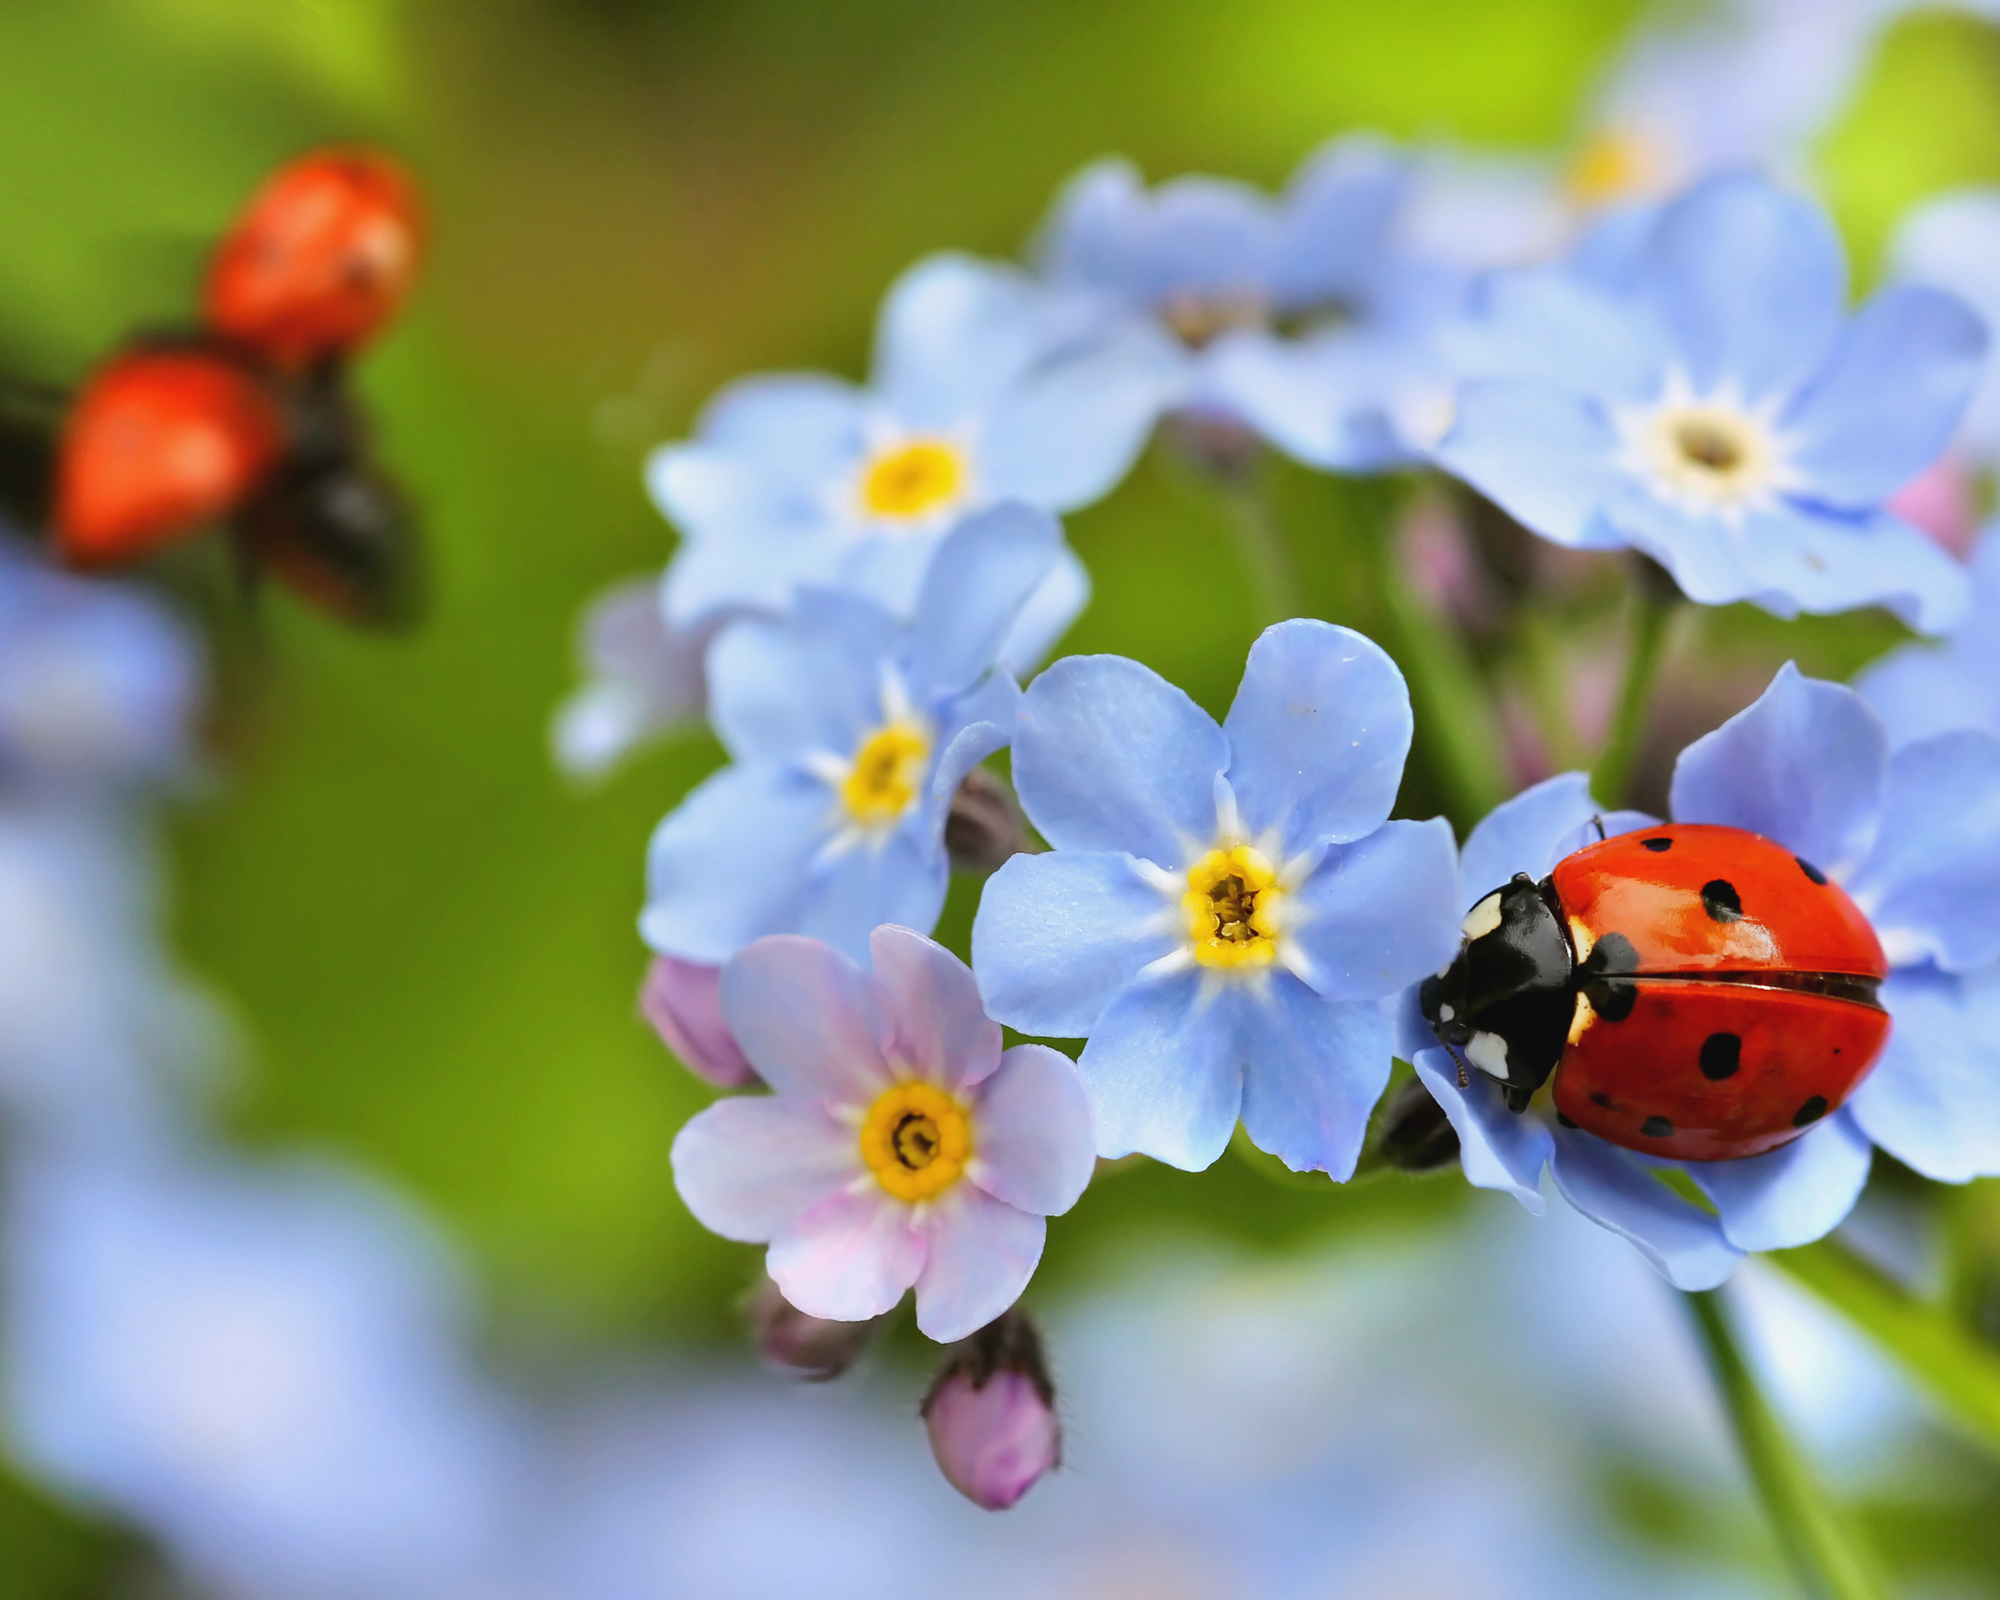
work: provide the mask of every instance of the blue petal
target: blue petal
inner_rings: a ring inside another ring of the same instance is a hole
[[[799,525],[713,533],[688,539],[675,554],[664,580],[663,601],[671,625],[689,630],[729,613],[745,610],[776,612],[788,607],[796,587],[803,584],[835,584],[851,545],[829,527]]]
[[[1344,843],[1361,838],[1381,825],[1395,801],[1413,731],[1408,689],[1394,662],[1373,641],[1349,629],[1310,619],[1294,619],[1269,627],[1252,646],[1241,683],[1223,726],[1230,750],[1228,773],[1248,834],[1254,839],[1276,829],[1286,857],[1323,839]]]
[[[1065,544],[1059,548],[1054,564],[1014,618],[1000,649],[1001,666],[1013,677],[1025,679],[1039,669],[1091,599],[1091,582],[1087,571],[1072,549]]]
[[[1468,382],[1459,391],[1455,424],[1434,453],[1438,464],[1487,496],[1529,529],[1557,543],[1577,548],[1603,544],[1597,515],[1624,481],[1615,461],[1618,440],[1597,406],[1544,383],[1496,379]]]
[[[1886,512],[1857,517],[1832,514],[1798,502],[1787,502],[1774,510],[1749,516],[1733,542],[1750,585],[1743,595],[1783,617],[1800,610],[1825,615],[1880,604],[1919,631],[1934,633],[1954,628],[1965,616],[1972,598],[1964,568],[1929,537]]]
[[[863,965],[870,961],[869,936],[879,925],[894,924],[928,935],[936,924],[948,889],[949,863],[941,846],[929,846],[921,819],[900,828],[879,845],[865,841],[831,861],[816,864],[798,910],[796,931],[822,941]]]
[[[878,324],[871,384],[902,425],[913,430],[949,428],[976,416],[1031,366],[1050,341],[1050,292],[1014,267],[957,254],[939,254],[918,262],[901,275],[885,297]]]
[[[1509,1112],[1500,1088],[1482,1074],[1470,1074],[1467,1088],[1458,1088],[1458,1068],[1447,1051],[1436,1049],[1424,1051],[1413,1063],[1421,1080],[1445,1113],[1459,1138],[1461,1166],[1468,1181],[1476,1186],[1511,1193],[1531,1214],[1543,1215],[1546,1202],[1540,1190],[1541,1173],[1553,1153],[1553,1141],[1547,1126],[1539,1117]]]
[[[1207,847],[1216,833],[1215,780],[1229,762],[1228,744],[1220,728],[1187,695],[1147,668],[1119,656],[1066,657],[1036,678],[1024,695],[1013,750],[1013,776],[1026,813],[1043,836],[1058,849],[1124,851],[1172,868]]]
[[[1577,771],[1548,778],[1499,805],[1474,827],[1462,852],[1462,911],[1522,871],[1537,881],[1548,873],[1559,858],[1556,847],[1601,810],[1590,794],[1590,775]]]
[[[1853,1208],[1868,1180],[1873,1146],[1844,1109],[1799,1138],[1765,1154],[1741,1160],[1684,1163],[1681,1168],[1716,1207],[1726,1237],[1737,1248],[1746,1252],[1794,1248],[1821,1238],[1839,1224]]]
[[[1009,502],[966,518],[938,546],[924,580],[911,629],[911,687],[919,694],[960,690],[991,669],[1018,613],[1050,571],[1063,544],[1061,526],[1047,513]]]
[[[1881,999],[1894,1021],[1884,1055],[1844,1108],[1873,1140],[1901,1162],[1937,1181],[1961,1183],[1976,1177],[2000,1175],[2000,968],[1988,967],[1964,976],[1946,975],[1926,966],[1895,971],[1882,987]]]
[[[1804,677],[1788,662],[1757,702],[1681,752],[1671,785],[1671,811],[1676,821],[1732,825],[1770,837],[1828,872],[1843,875],[1861,860],[1871,842],[1882,798],[1888,760],[1886,735],[1878,719],[1851,689]]]
[[[1970,970],[2000,957],[2000,737],[1978,729],[1943,734],[1903,747],[1890,758],[1875,848],[1845,885],[1869,916],[1893,963],[1901,966],[1929,958],[1948,970]]]
[[[1663,329],[1647,310],[1590,282],[1571,269],[1536,268],[1496,273],[1475,286],[1476,371],[1498,378],[1533,381],[1600,402],[1639,402],[1655,397],[1671,360]]]
[[[1310,308],[1341,299],[1353,300],[1365,293],[1392,245],[1391,228],[1412,182],[1409,160],[1385,140],[1370,134],[1351,134],[1334,139],[1308,157],[1289,184],[1278,223],[1268,286],[1273,304],[1282,308]]]
[[[851,457],[858,450],[863,406],[859,391],[843,380],[819,373],[758,374],[735,381],[718,393],[705,407],[696,424],[696,438],[706,445],[744,455],[768,455],[774,460],[795,464],[800,476],[815,475]]]
[[[1750,402],[1795,388],[1821,366],[1839,331],[1847,297],[1844,251],[1830,221],[1818,206],[1749,173],[1728,173],[1708,179],[1662,210],[1649,249],[1645,286],[1675,331],[1678,352],[1698,393],[1732,380]]]
[[[1388,1005],[1378,1001],[1354,1004],[1327,1001],[1287,974],[1278,974],[1261,996],[1243,995],[1239,1002],[1247,1033],[1241,1114],[1246,1133],[1258,1147],[1278,1157],[1294,1171],[1324,1171],[1337,1181],[1346,1181],[1354,1171],[1372,1108],[1386,1085],[1392,1062],[1392,1028]]]
[[[711,719],[723,743],[738,760],[791,760],[814,750],[849,756],[868,732],[883,722],[883,671],[901,644],[901,630],[882,609],[858,597],[829,590],[809,589],[800,593],[795,611],[788,618],[747,617],[727,626],[711,646],[707,660]]]
[[[1140,873],[1138,864],[1130,855],[1069,851],[1011,857],[984,885],[972,933],[973,964],[989,1014],[1021,1032],[1040,1036],[1081,1037],[1093,1033],[1106,1007],[1150,963],[1168,954],[1181,941],[1174,920],[1178,913]]]
[[[1204,1003],[1196,975],[1186,973],[1133,984],[1117,997],[1099,1019],[1079,1062],[1092,1105],[1098,1153],[1110,1159],[1137,1151],[1184,1170],[1202,1170],[1213,1164],[1227,1145],[1242,1105],[1245,1044],[1238,992],[1231,989]]]
[[[1874,508],[1937,459],[1949,442],[1981,375],[1987,343],[1985,327],[1958,298],[1930,288],[1900,287],[1884,291],[1868,303],[1841,336],[1829,364],[1787,412],[1780,425],[1801,441],[1793,463],[1806,474],[1813,498],[1851,509]]]
[[[1013,730],[1012,707],[1004,717],[967,723],[951,735],[931,775],[929,792],[925,798],[928,835],[936,849],[944,849],[944,833],[957,791],[971,771],[990,756],[1006,746]],[[1012,691],[1011,699],[1018,700],[1018,692],[1009,680],[997,675],[990,681],[996,689]]]
[[[778,374],[746,378],[726,388],[705,410],[692,441],[660,448],[648,459],[646,476],[653,498],[668,519],[694,537],[751,533],[821,517],[815,501],[823,486],[859,460],[864,446],[861,395],[849,385],[817,374]]]
[[[642,937],[656,952],[717,966],[750,941],[765,934],[793,931],[813,861],[825,840],[831,797],[825,785],[787,770],[763,764],[723,769],[699,785],[656,828],[648,848],[648,902],[639,922]]]
[[[1649,485],[1635,477],[1624,479],[1603,509],[1604,524],[1615,533],[1616,541],[1638,550],[1665,566],[1687,597],[1703,605],[1720,605],[1753,598],[1779,615],[1792,616],[1799,608],[1782,593],[1762,594],[1745,568],[1742,544],[1718,516],[1690,512],[1661,500]]]
[[[1103,497],[1126,476],[1162,412],[1186,396],[1191,376],[1185,353],[1152,323],[1128,317],[1106,327],[1099,337],[1041,363],[995,403],[978,442],[980,466],[986,491],[1061,511],[1077,510]]]
[[[1203,353],[1207,392],[1273,445],[1302,462],[1332,471],[1372,471],[1403,463],[1409,452],[1386,428],[1386,419],[1407,388],[1449,393],[1452,376],[1441,357],[1416,336],[1397,337],[1354,325],[1298,340],[1282,339],[1261,330],[1243,329],[1221,336]]]
[[[1274,254],[1276,233],[1270,200],[1245,184],[1203,177],[1185,177],[1163,184],[1149,194],[1134,167],[1112,160],[1084,170],[1062,192],[1038,252],[1048,272],[1058,281],[1108,289],[1135,305],[1152,306],[1176,291],[1257,293],[1266,287]]]
[[[1440,818],[1424,822],[1394,820],[1355,844],[1331,848],[1303,886],[1286,903],[1289,934],[1310,962],[1300,975],[1323,998],[1338,1001],[1372,1000],[1397,992],[1452,961],[1461,943],[1458,866],[1450,825]]]
[[[1558,1129],[1554,1135],[1550,1170],[1563,1197],[1580,1213],[1631,1242],[1677,1289],[1694,1290],[1714,1288],[1729,1277],[1742,1253],[1726,1239],[1718,1219],[1672,1193],[1621,1149],[1580,1131]]]
[[[1914,642],[1899,648],[1857,676],[1855,688],[1885,722],[1892,742],[1899,746],[1945,732],[1970,728],[2000,733],[2000,701],[1996,700],[2000,674],[1974,671],[1956,640],[1944,646]]]

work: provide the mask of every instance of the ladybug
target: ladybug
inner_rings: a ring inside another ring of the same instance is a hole
[[[1647,1155],[1690,1161],[1734,1160],[1778,1148],[1842,1105],[1873,1067],[1891,1026],[1877,993],[1889,967],[1874,929],[1848,895],[1816,867],[1763,836],[1729,826],[1673,824],[1602,840],[1564,858],[1539,884],[1523,873],[1481,898],[1464,918],[1459,955],[1419,989],[1420,1008],[1437,1037],[1458,1059],[1501,1083],[1510,1109],[1521,1113],[1546,1082],[1560,1122]]]
[[[415,186],[396,163],[371,150],[333,149],[307,154],[277,171],[250,202],[215,251],[205,285],[203,315],[208,328],[287,369],[355,351],[394,317],[413,285],[422,254],[423,225]]]
[[[414,187],[395,164],[366,150],[331,150],[308,155],[280,170],[250,203],[218,249],[207,281],[203,327],[135,337],[91,375],[73,400],[17,383],[0,383],[0,508],[24,525],[52,524],[58,555],[72,567],[103,568],[133,564],[218,522],[226,527],[246,580],[267,572],[351,623],[407,625],[422,609],[423,553],[407,498],[372,464],[364,420],[346,385],[346,358],[399,308],[420,255],[421,227]]]
[[[56,457],[55,514],[58,554],[77,567],[122,565],[152,552],[243,505],[267,479],[283,447],[284,421],[279,403],[257,371],[219,351],[200,348],[137,348],[116,355],[86,382],[62,427]]]

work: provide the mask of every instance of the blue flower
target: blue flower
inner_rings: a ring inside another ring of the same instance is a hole
[[[817,937],[856,960],[867,960],[869,933],[883,922],[928,931],[941,909],[949,873],[942,831],[953,794],[969,769],[1007,743],[1020,690],[996,661],[1004,637],[1062,550],[1060,527],[1044,513],[1009,504],[970,518],[939,546],[909,624],[863,596],[804,588],[789,617],[739,619],[718,636],[708,660],[712,719],[735,764],[702,782],[660,825],[652,838],[642,935],[661,954],[715,966],[761,935],[791,931]]]
[[[184,774],[203,682],[202,661],[191,637],[168,613],[143,595],[106,581],[81,578],[40,565],[0,543],[0,782],[41,787],[157,781]]]
[[[1989,526],[1976,547],[1969,568],[1973,602],[1967,619],[1940,641],[1904,644],[1858,675],[1855,687],[1886,723],[1892,743],[1898,746],[1950,730],[1976,728],[2000,735],[2000,530]]]
[[[1137,317],[1107,318],[1098,304],[1041,285],[1015,269],[953,255],[919,262],[891,290],[882,309],[871,381],[865,389],[815,374],[766,375],[736,382],[709,404],[692,440],[657,450],[647,468],[653,498],[687,538],[667,573],[667,621],[682,629],[720,612],[784,610],[802,584],[852,590],[905,617],[914,605],[933,551],[963,516],[1007,499],[1062,513],[1099,499],[1121,479],[1184,378],[1172,344]],[[1049,575],[1045,605],[1079,610],[1088,590],[1080,566],[1066,553]]]
[[[2000,737],[1957,731],[1892,750],[1882,722],[1851,689],[1804,678],[1788,665],[1755,704],[1681,753],[1670,793],[1674,820],[1739,826],[1772,838],[1841,882],[1873,924],[1893,968],[1879,995],[1893,1022],[1884,1055],[1846,1103],[1791,1143],[1747,1160],[1675,1163],[1639,1156],[1582,1131],[1507,1111],[1497,1085],[1480,1073],[1461,1091],[1456,1066],[1406,1003],[1403,1036],[1420,1075],[1459,1132],[1463,1169],[1474,1185],[1511,1191],[1530,1211],[1541,1212],[1540,1173],[1548,1165],[1558,1190],[1576,1209],[1631,1241],[1679,1288],[1709,1288],[1727,1277],[1743,1252],[1796,1247],[1826,1234],[1851,1210],[1867,1179],[1872,1145],[1941,1182],[2000,1173],[2000,793]],[[1468,838],[1461,867],[1469,905],[1519,871],[1541,879],[1557,861],[1595,836],[1587,776],[1575,772],[1548,780],[1496,809]],[[1711,1202],[1713,1213],[1673,1194],[1653,1173],[1678,1167]],[[1603,819],[1611,834],[1651,825],[1652,819],[1628,812]]]
[[[973,931],[974,965],[990,1015],[1028,1034],[1089,1037],[1080,1062],[1094,1111],[1100,1155],[1140,1151],[1189,1170],[1213,1163],[1240,1117],[1251,1139],[1296,1169],[1351,1174],[1368,1115],[1387,1078],[1392,1044],[1389,997],[1456,948],[1453,838],[1443,820],[1388,822],[1412,732],[1407,690],[1392,661],[1364,636],[1319,621],[1293,620],[1268,629],[1254,646],[1224,726],[1147,668],[1119,657],[1066,658],[1037,678],[1022,699],[1011,759],[1023,808],[1054,852],[1016,856],[987,882]]]
[[[1951,626],[1968,603],[1962,571],[1927,538],[1881,509],[1886,498],[1932,463],[1947,442],[1978,379],[1987,339],[1979,320],[1953,296],[1911,285],[1887,289],[1846,319],[1844,255],[1829,222],[1815,206],[1747,173],[1713,177],[1658,211],[1613,220],[1576,267],[1503,275],[1487,283],[1483,318],[1501,363],[1460,387],[1456,422],[1436,458],[1544,538],[1572,547],[1633,547],[1664,564],[1690,598],[1710,605],[1749,599],[1782,616],[1882,603],[1927,632]]]
[[[1463,300],[1464,276],[1403,249],[1397,233],[1412,179],[1407,161],[1377,138],[1352,136],[1331,142],[1304,163],[1283,196],[1274,200],[1246,184],[1204,177],[1180,177],[1148,192],[1135,168],[1116,160],[1087,168],[1068,184],[1043,232],[1037,253],[1044,275],[1059,285],[1088,290],[1152,317],[1190,350],[1195,376],[1185,402],[1196,413],[1238,421],[1310,464],[1345,470],[1368,470],[1415,459],[1436,440],[1433,419],[1449,401],[1451,367],[1434,335]]]
[[[2000,323],[2000,190],[1989,187],[1956,191],[1934,197],[1914,209],[1900,225],[1892,245],[1893,271],[1898,279],[1952,292],[1972,306],[1991,328]],[[1991,468],[2000,464],[2000,370],[1990,364],[1962,422],[1955,445],[1963,454]]]
[[[9,1450],[52,1484],[113,1509],[157,1538],[202,1588],[228,1594],[445,1594],[501,1581],[496,1561],[525,1440],[466,1361],[467,1320],[454,1264],[415,1217],[377,1189],[330,1169],[299,1164],[262,1170],[27,1160],[10,1167],[5,1295]]]

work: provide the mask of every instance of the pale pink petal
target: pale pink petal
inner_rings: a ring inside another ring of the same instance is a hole
[[[969,1336],[1013,1305],[1032,1276],[1044,1249],[1046,1221],[996,1199],[970,1182],[960,1182],[933,1203],[925,1223],[929,1250],[916,1284],[918,1327],[936,1342],[949,1343]]]
[[[1022,1211],[1044,1216],[1065,1213],[1082,1194],[1094,1170],[1096,1154],[1091,1112],[1080,1074],[1071,1059],[1044,1045],[1023,1044],[1006,1051],[996,1072],[977,1091],[973,1122],[974,1157],[967,1175],[990,1195]]]
[[[723,969],[720,987],[722,1014],[739,1045],[760,1076],[780,1092],[862,1104],[872,1101],[891,1081],[884,1054],[891,1033],[875,980],[838,952],[819,941],[793,934],[760,938],[742,949]]]
[[[769,1242],[797,1218],[865,1172],[855,1130],[831,1116],[819,1102],[776,1096],[749,1096],[721,1100],[693,1117],[674,1140],[671,1157],[676,1186],[690,1211],[706,1228],[724,1237],[749,1242]]]
[[[946,948],[906,928],[884,924],[870,936],[875,973],[884,993],[894,1035],[891,1051],[922,1077],[948,1088],[971,1088],[992,1073],[1000,1061],[1002,1038],[1000,1026],[988,1018],[971,970]]]
[[[926,1237],[916,1225],[914,1209],[873,1184],[825,1199],[776,1235],[766,1256],[766,1270],[787,1300],[807,1315],[841,1321],[858,1321],[878,1316],[893,1308],[926,1266]]]
[[[720,969],[660,954],[651,961],[638,999],[641,1011],[673,1053],[694,1073],[721,1088],[742,1088],[759,1081],[722,1017],[719,994]]]

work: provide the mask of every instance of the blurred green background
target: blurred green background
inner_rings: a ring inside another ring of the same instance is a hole
[[[270,166],[323,139],[375,139],[404,154],[430,191],[436,249],[415,311],[361,369],[385,460],[417,491],[437,557],[436,613],[414,638],[360,638],[277,596],[219,639],[215,790],[173,819],[173,933],[188,963],[228,1006],[243,1041],[226,1116],[247,1143],[321,1146],[361,1160],[419,1196],[470,1251],[497,1298],[500,1341],[721,1336],[750,1254],[702,1235],[674,1198],[665,1153],[678,1124],[707,1097],[635,1018],[642,846],[652,824],[720,755],[705,738],[659,747],[597,792],[576,793],[549,766],[545,723],[571,681],[576,610],[607,581],[665,563],[673,536],[642,496],[639,463],[729,377],[761,367],[863,368],[876,300],[897,271],[933,248],[1016,252],[1064,175],[1103,152],[1130,155],[1153,177],[1198,168],[1275,184],[1323,137],[1352,126],[1497,146],[1557,148],[1572,134],[1591,75],[1633,20],[1633,4],[1576,0],[1240,0],[1240,4],[741,0],[527,0],[481,5],[385,0],[4,0],[0,30],[0,349],[31,375],[68,381],[132,325],[186,316],[206,243]],[[1114,498],[1071,523],[1099,593],[1067,647],[1136,655],[1220,710],[1257,628],[1217,504],[1153,456]],[[1866,266],[1909,199],[1943,184],[2000,176],[2000,43],[1976,23],[1925,15],[1900,26],[1827,151],[1826,187]],[[1048,1293],[1136,1228],[1198,1224],[1266,1242],[1461,1205],[1463,1185],[1275,1186],[1244,1163],[1198,1181],[1154,1167],[1103,1183],[1051,1240]],[[1279,486],[1314,611],[1367,627],[1374,602],[1339,538],[1348,492],[1289,472]],[[1681,648],[1717,676],[1796,653],[1823,670],[1847,668],[1890,636],[1880,627],[1792,628],[1729,612]],[[0,1506],[0,1591],[55,1595],[77,1581],[61,1524],[15,1495]],[[960,884],[945,929],[961,945],[975,887]],[[1437,809],[1420,760],[1405,803]]]

